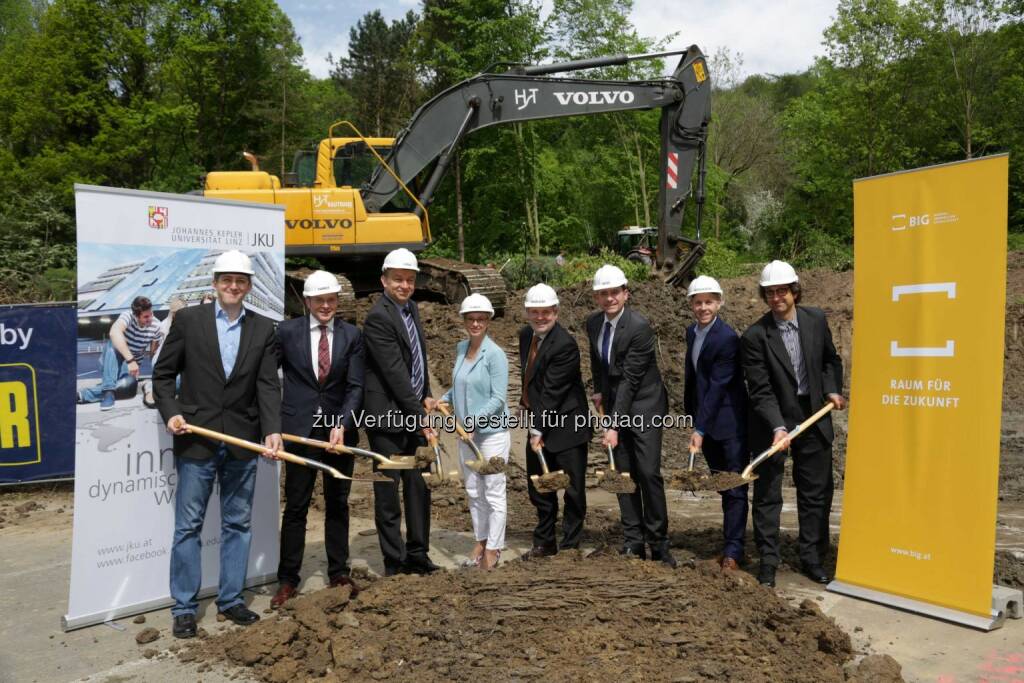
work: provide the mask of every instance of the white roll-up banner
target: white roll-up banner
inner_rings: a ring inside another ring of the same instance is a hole
[[[256,274],[245,306],[278,321],[284,313],[284,207],[207,199],[193,196],[75,185],[78,258],[78,318],[76,383],[80,401],[76,413],[74,518],[69,601],[62,625],[68,630],[171,605],[169,590],[169,563],[174,524],[175,467],[172,443],[157,411],[147,400],[153,363],[151,347],[140,365],[137,382],[128,377],[118,379],[113,408],[102,406],[97,394],[103,380],[102,360],[111,327],[123,313],[132,316],[131,303],[141,295],[151,300],[155,324],[166,334],[170,305],[195,305],[212,292],[212,263],[221,252],[236,249],[251,255]],[[278,464],[259,457],[251,527],[253,533],[246,584],[254,585],[274,580],[278,561],[279,473]],[[216,485],[207,510],[202,536],[202,595],[215,594],[219,575],[220,506]]]

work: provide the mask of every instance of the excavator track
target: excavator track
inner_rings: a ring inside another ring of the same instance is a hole
[[[314,272],[311,268],[303,268],[286,271],[286,293],[285,300],[286,316],[290,318],[306,314],[302,293],[303,284],[308,276]],[[339,306],[337,314],[344,320],[353,324],[356,324],[356,300],[355,293],[352,283],[343,275],[333,273],[342,287],[339,297]]]
[[[501,275],[491,267],[475,265],[444,258],[432,258],[419,260],[420,274],[426,276],[426,282],[417,283],[422,287],[445,297],[448,302],[453,304],[460,303],[468,294],[477,293],[487,296],[495,309],[495,315],[501,316],[506,304],[507,292],[505,283]]]

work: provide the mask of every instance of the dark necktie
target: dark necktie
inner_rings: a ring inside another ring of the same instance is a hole
[[[423,394],[424,382],[422,351],[419,338],[410,308],[411,304],[407,304],[403,311],[403,317],[407,333],[409,337],[412,357],[411,385],[417,400],[421,399]]]
[[[527,362],[523,377],[521,396],[521,401],[525,407],[529,408],[529,401],[527,387],[529,379],[532,376],[535,363],[538,352],[539,338],[535,332],[529,348]]]
[[[610,321],[605,321],[603,332],[604,335],[601,346],[601,359],[604,365],[605,370],[608,370],[610,363],[609,352],[612,327]]]
[[[318,382],[322,385],[326,382],[330,369],[330,351],[326,325],[319,325],[320,335],[318,350]]]

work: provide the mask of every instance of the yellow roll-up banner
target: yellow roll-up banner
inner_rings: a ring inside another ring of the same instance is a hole
[[[855,258],[852,381],[843,507],[836,581],[828,588],[987,629],[991,616],[1003,374],[1008,182],[1008,156],[1002,155],[858,180],[854,184]]]

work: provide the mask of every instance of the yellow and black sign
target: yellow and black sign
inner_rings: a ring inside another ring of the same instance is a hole
[[[850,417],[839,557],[834,590],[982,627],[991,614],[1003,374],[1007,220],[1008,157],[1003,155],[860,180],[854,183],[855,241],[854,324]]]
[[[23,363],[0,364],[0,466],[14,466],[38,463],[42,460],[39,422],[39,414],[35,371],[30,365]]]

